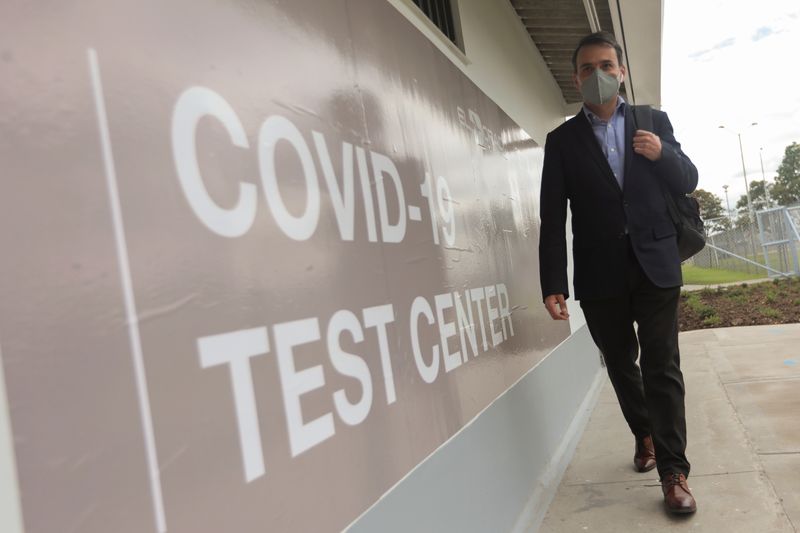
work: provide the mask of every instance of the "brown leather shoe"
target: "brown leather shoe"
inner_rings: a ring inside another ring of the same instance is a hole
[[[668,511],[672,513],[683,514],[694,513],[696,510],[696,502],[686,482],[686,478],[683,474],[671,473],[664,476],[661,481],[665,504]]]
[[[656,467],[656,461],[654,448],[651,436],[647,436],[642,439],[637,439],[635,449],[635,453],[633,461],[635,469],[639,472],[646,472],[651,470]]]

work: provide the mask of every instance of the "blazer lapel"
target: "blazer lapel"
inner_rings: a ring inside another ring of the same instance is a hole
[[[610,166],[597,141],[588,118],[584,114],[583,110],[579,110],[578,115],[580,116],[576,122],[576,128],[579,134],[579,138],[586,147],[589,153],[607,180],[617,191],[622,192]],[[626,164],[628,155],[629,150],[626,150]],[[627,130],[626,132],[626,140],[627,138]]]

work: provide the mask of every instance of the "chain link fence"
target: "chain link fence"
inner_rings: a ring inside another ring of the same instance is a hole
[[[686,262],[698,267],[729,270],[770,277],[800,274],[800,264],[798,260],[798,248],[800,248],[800,206],[770,208],[755,212],[751,215],[747,213],[741,214],[738,218],[726,217],[706,220],[707,247]]]

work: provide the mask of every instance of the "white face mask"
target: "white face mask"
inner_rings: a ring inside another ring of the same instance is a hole
[[[619,78],[608,74],[597,68],[592,74],[581,82],[580,91],[585,102],[596,105],[601,105],[613,99],[618,93],[621,82]]]

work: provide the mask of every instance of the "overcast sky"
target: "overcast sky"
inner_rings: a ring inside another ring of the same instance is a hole
[[[787,145],[800,141],[800,1],[792,0],[664,0],[664,32],[662,50],[662,109],[668,112],[682,147],[698,167],[700,178],[699,188],[715,193],[725,203],[723,185],[728,184],[731,209],[745,190],[738,140],[735,132],[741,132],[748,181],[762,179],[759,151],[762,147],[764,170],[768,181],[773,181]],[[718,129],[723,123],[729,130]]]

